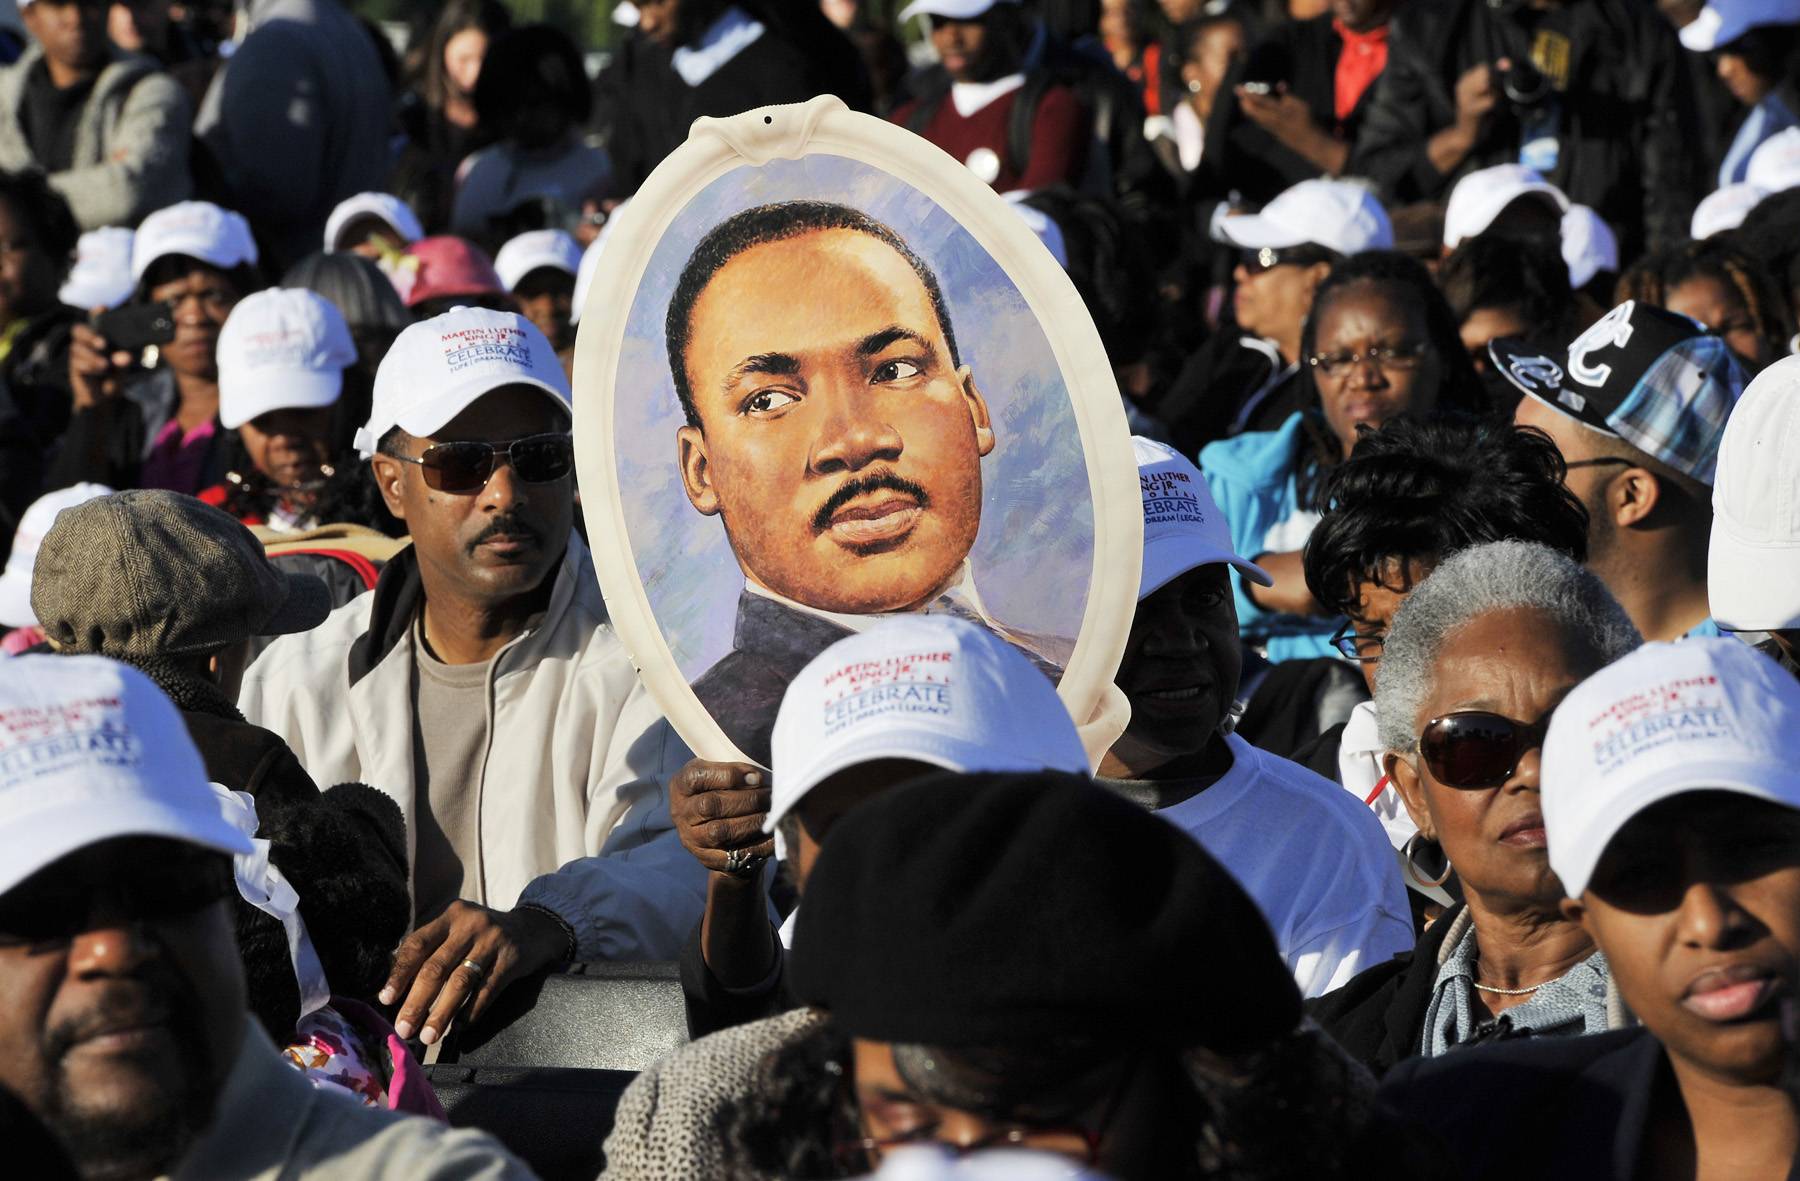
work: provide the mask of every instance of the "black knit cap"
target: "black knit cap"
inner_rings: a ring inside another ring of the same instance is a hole
[[[1048,1038],[1100,1038],[1128,1047],[1180,1049],[1201,1046],[1228,1053],[1253,1049],[1295,1028],[1301,1016],[1299,996],[1261,912],[1231,876],[1185,832],[1075,775],[1047,773],[936,775],[887,791],[853,809],[835,824],[806,883],[790,960],[790,979],[801,1001],[828,1009],[838,1027],[853,1037],[954,1048],[1031,1045]]]

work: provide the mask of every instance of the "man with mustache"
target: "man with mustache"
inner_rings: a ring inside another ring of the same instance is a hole
[[[400,947],[383,1001],[400,1004],[395,1027],[434,1043],[466,1000],[476,1018],[512,979],[570,959],[672,960],[703,904],[705,871],[685,854],[669,820],[663,785],[689,756],[645,691],[609,623],[588,550],[573,529],[574,488],[569,385],[553,348],[532,323],[514,313],[462,307],[405,329],[383,360],[376,377],[371,418],[356,439],[389,508],[409,529],[413,544],[389,561],[373,591],[340,608],[317,630],[273,643],[247,672],[239,705],[250,719],[284,736],[317,782],[360,780],[393,795],[408,820],[415,930]]]
[[[1054,679],[1069,655],[1068,640],[1023,635],[994,622],[982,605],[967,561],[981,524],[982,460],[996,445],[988,406],[963,360],[937,277],[891,228],[846,205],[795,200],[746,210],[715,226],[691,253],[668,305],[665,328],[671,371],[686,419],[676,438],[686,496],[698,512],[719,517],[747,582],[739,602],[733,650],[694,682],[694,690],[741,752],[767,766],[774,717],[787,683],[813,657],[841,637],[867,629],[882,615],[923,610],[969,618],[1023,648]]]
[[[527,1178],[530,1173],[487,1136],[326,1096],[286,1062],[246,1010],[246,986],[232,928],[233,856],[253,854],[252,842],[229,822],[174,704],[137,670],[98,656],[25,656],[0,685],[0,1091],[14,1097],[54,1143],[8,1136],[7,1176],[144,1181],[153,1177],[370,1181],[395,1175],[398,1160],[409,1178]]]

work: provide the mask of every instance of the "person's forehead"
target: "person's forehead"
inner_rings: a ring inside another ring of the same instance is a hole
[[[722,363],[732,365],[746,355],[770,352],[808,352],[823,348],[840,348],[867,335],[896,324],[935,339],[941,335],[928,291],[908,261],[887,243],[862,232],[836,229],[812,232],[751,247],[722,266],[695,302],[690,328],[693,349],[739,354]]]
[[[1560,695],[1596,671],[1603,663],[1585,636],[1571,634],[1569,628],[1542,608],[1524,606],[1499,608],[1481,612],[1450,632],[1438,650],[1430,705],[1442,707],[1509,691]]]
[[[1321,338],[1351,332],[1366,332],[1372,330],[1416,330],[1422,327],[1423,312],[1405,302],[1399,291],[1387,285],[1357,283],[1340,289],[1332,294],[1319,314],[1319,334]]]
[[[570,421],[566,410],[549,394],[535,386],[519,384],[498,387],[481,396],[429,437],[430,442],[503,440],[567,427]]]

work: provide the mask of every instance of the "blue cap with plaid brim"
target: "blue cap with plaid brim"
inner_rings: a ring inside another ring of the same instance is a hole
[[[1728,418],[1750,377],[1724,341],[1690,318],[1636,301],[1625,301],[1583,332],[1569,347],[1564,359],[1515,339],[1495,340],[1489,347],[1496,369],[1523,393],[1596,430],[1618,437],[1656,461],[1709,486],[1713,483],[1718,447]]]

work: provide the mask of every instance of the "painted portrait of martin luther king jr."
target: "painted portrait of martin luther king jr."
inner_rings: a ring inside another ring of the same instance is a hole
[[[982,524],[984,463],[997,449],[996,425],[976,373],[963,355],[939,278],[897,232],[858,209],[826,201],[794,199],[736,212],[707,233],[688,258],[668,304],[665,333],[670,369],[685,421],[674,437],[683,488],[694,511],[720,521],[743,577],[731,649],[692,683],[698,697],[742,751],[765,762],[774,715],[789,681],[807,661],[833,642],[895,612],[943,612],[978,622],[1021,648],[1054,681],[1073,642],[1006,625],[985,607],[970,560]]]

